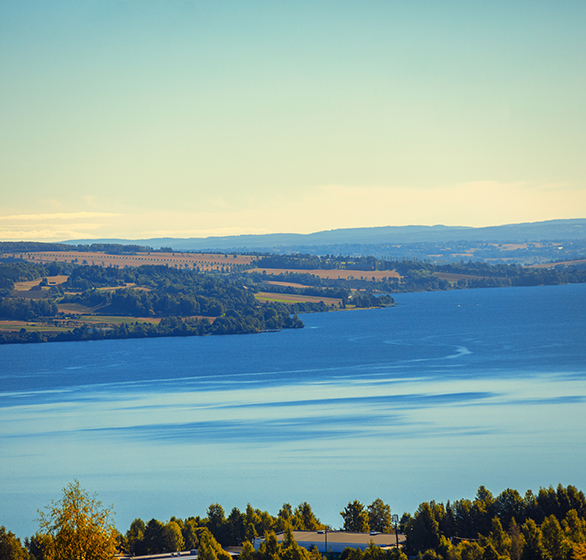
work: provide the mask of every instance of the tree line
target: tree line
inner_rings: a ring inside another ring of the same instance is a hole
[[[198,549],[201,560],[230,560],[223,547],[242,544],[242,560],[325,560],[317,550],[307,551],[296,544],[292,532],[296,530],[333,530],[319,521],[308,502],[303,502],[295,508],[285,502],[275,517],[248,504],[244,512],[234,507],[226,517],[223,507],[217,503],[209,505],[205,517],[171,518],[167,521],[135,519],[124,534],[116,530],[111,517],[113,508],[105,508],[75,481],[63,489],[63,498],[39,512],[39,531],[22,543],[14,534],[0,526],[0,560],[64,560],[68,559],[101,560],[113,559],[116,552],[140,555]],[[444,504],[433,501],[421,503],[414,514],[403,513],[398,529],[407,536],[404,548],[384,551],[372,544],[365,551],[345,549],[339,560],[406,560],[407,556],[425,560],[584,560],[586,556],[586,497],[575,486],[541,488],[536,495],[529,489],[522,497],[517,490],[507,489],[496,497],[482,485],[473,500],[464,499]],[[390,506],[378,498],[367,506],[354,499],[340,512],[343,522],[342,530],[356,532],[393,532]],[[256,552],[251,543],[259,535],[265,539]],[[275,533],[285,533],[280,543]]]
[[[542,488],[535,494],[529,490],[522,497],[517,490],[507,489],[495,497],[484,486],[480,487],[474,500],[460,500],[450,503],[423,502],[413,515],[405,514],[401,520],[401,527],[407,537],[406,550],[424,560],[578,560],[586,557],[586,500],[583,492],[572,486],[565,487],[560,484],[556,487]]]
[[[54,243],[23,241],[18,242],[0,242],[0,253],[11,253],[16,254],[38,252],[107,252],[113,254],[132,254],[140,252],[152,252],[156,250],[151,247],[134,244],[98,243],[72,245],[61,243]]]
[[[272,268],[287,269],[291,271],[271,277],[286,282],[297,282],[312,286],[335,288],[353,285],[359,282],[342,279],[324,279],[305,272],[296,273],[295,270],[312,269],[322,269],[327,270],[338,269],[362,271],[365,279],[360,285],[364,287],[394,293],[434,290],[462,289],[496,287],[553,285],[586,282],[586,268],[575,266],[560,266],[553,268],[529,268],[514,264],[492,264],[475,261],[462,261],[444,264],[436,264],[425,260],[415,259],[381,259],[371,256],[352,257],[328,255],[324,256],[308,255],[266,255],[253,262],[255,267],[264,269],[264,273],[257,277],[261,280],[266,280],[271,276],[265,273]],[[372,283],[367,271],[395,271],[403,278],[380,280]],[[435,273],[446,273],[467,275],[456,282],[451,282],[437,277]]]

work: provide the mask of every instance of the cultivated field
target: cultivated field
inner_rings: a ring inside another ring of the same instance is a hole
[[[267,273],[265,274],[276,276],[280,274],[310,274],[324,279],[363,280],[369,281],[375,279],[379,281],[383,279],[392,278],[401,280],[401,276],[395,271],[365,271],[357,270],[335,269],[330,270],[320,269],[287,269],[265,268],[256,268],[246,271],[248,272]]]
[[[479,279],[488,278],[488,277],[472,275],[454,273],[434,272],[433,275],[439,279],[443,279],[453,283],[463,279],[465,280],[472,279],[478,280]]]
[[[263,283],[266,284],[279,286],[296,288],[300,288],[301,289],[311,287],[306,285],[298,283],[292,282],[271,281],[267,281]]]
[[[31,281],[21,282],[15,282],[15,290],[20,291],[24,291],[31,290],[35,286],[39,285],[42,279],[36,279]],[[58,276],[51,276],[47,277],[47,279],[49,286],[62,284],[68,280],[68,276],[64,275],[60,275]]]
[[[524,268],[554,268],[557,266],[568,266],[577,265],[581,264],[582,265],[586,264],[585,258],[580,260],[575,260],[560,262],[531,265]]]
[[[31,332],[62,332],[85,326],[108,329],[124,323],[128,324],[133,323],[146,323],[159,324],[160,318],[117,316],[82,315],[78,312],[63,309],[67,316],[58,316],[46,321],[29,321],[7,320],[0,320],[0,332],[18,332],[23,328]],[[62,306],[58,308],[62,311]]]
[[[182,268],[192,268],[197,267],[201,270],[219,270],[229,268],[234,265],[248,265],[255,257],[251,256],[234,254],[174,253],[163,253],[159,252],[141,253],[130,255],[116,255],[100,252],[83,252],[72,251],[68,252],[36,252],[13,254],[1,254],[0,258],[13,256],[31,262],[44,264],[54,262],[74,262],[78,264],[83,264],[109,266],[116,266],[167,265]]]
[[[325,297],[294,294],[289,294],[269,292],[260,292],[254,295],[256,299],[261,302],[276,302],[289,304],[302,303],[317,303],[322,302],[329,306],[333,305],[337,307],[341,305],[342,300],[338,298]]]

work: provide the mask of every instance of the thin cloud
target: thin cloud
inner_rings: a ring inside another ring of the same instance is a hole
[[[102,218],[117,217],[121,215],[117,213],[84,212],[83,212],[73,212],[69,213],[59,213],[27,214],[0,216],[0,221],[34,221],[57,220],[84,219],[85,218]]]
[[[88,234],[87,229],[96,229],[92,226],[85,229],[62,229],[49,227],[44,229],[24,230],[26,229],[14,230],[0,230],[0,241],[28,240],[55,241],[60,241],[69,239],[88,238],[98,238],[94,235]]]

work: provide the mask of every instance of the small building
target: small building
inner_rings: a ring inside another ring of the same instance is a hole
[[[374,532],[370,533],[358,533],[339,531],[293,531],[293,536],[298,545],[308,550],[316,547],[321,554],[328,552],[337,554],[341,553],[345,548],[352,548],[364,550],[372,543],[382,548],[397,547],[397,536],[394,534],[390,534]],[[260,544],[265,540],[262,537],[254,538],[253,544],[255,551],[259,550]],[[277,541],[282,542],[285,538],[285,533],[277,533]],[[400,546],[405,540],[405,535],[398,535],[398,542]]]

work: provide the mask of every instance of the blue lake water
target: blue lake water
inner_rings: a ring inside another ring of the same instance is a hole
[[[548,287],[472,290],[398,295],[396,308],[304,315],[305,329],[243,336],[176,338],[0,346],[0,523],[24,538],[36,530],[37,509],[60,497],[60,489],[75,478],[108,505],[114,503],[118,528],[124,532],[135,517],[164,519],[205,514],[208,504],[218,502],[227,510],[251,504],[276,515],[282,503],[310,502],[319,519],[338,528],[342,522],[339,512],[355,497],[366,504],[380,496],[395,512],[414,511],[421,501],[472,498],[482,483],[496,494],[509,487],[523,491],[560,482],[586,488],[586,284]]]

